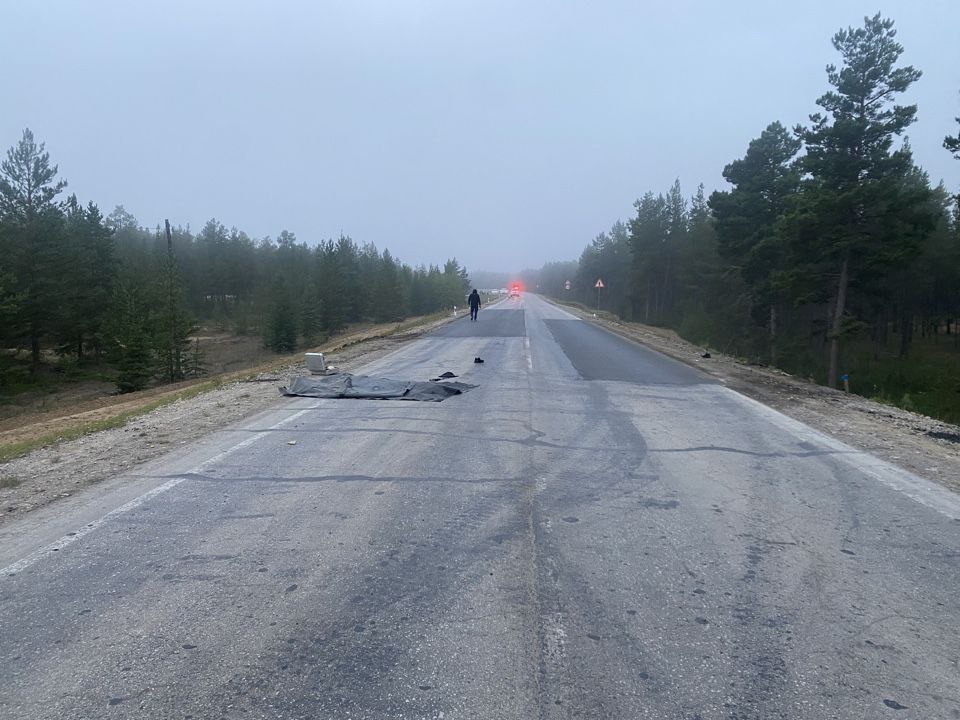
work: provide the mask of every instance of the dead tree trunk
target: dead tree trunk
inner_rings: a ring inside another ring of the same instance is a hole
[[[849,279],[849,260],[845,258],[842,264],[840,276],[837,287],[836,300],[830,337],[830,345],[828,379],[829,387],[836,389],[838,385],[838,369],[841,333],[845,307],[847,290]]]
[[[777,330],[777,317],[775,305],[771,304],[769,315],[769,343],[770,365],[775,367],[777,362],[776,342]]]
[[[909,355],[912,345],[914,326],[912,312],[910,308],[904,308],[902,311],[900,326],[900,343],[899,358],[905,358]]]

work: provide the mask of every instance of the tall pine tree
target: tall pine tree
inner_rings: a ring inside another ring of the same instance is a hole
[[[909,147],[893,148],[893,143],[915,119],[916,106],[895,105],[895,99],[922,75],[911,66],[896,67],[904,48],[895,40],[894,22],[879,15],[865,18],[863,27],[840,30],[832,40],[843,61],[841,68],[829,64],[827,74],[832,89],[816,101],[824,112],[810,115],[812,125],[795,130],[807,148],[800,167],[809,175],[795,222],[793,253],[795,275],[822,277],[829,285],[830,323],[828,385],[837,388],[841,342],[847,331],[858,326],[849,311],[852,293],[857,293],[867,274],[891,269],[916,250],[917,234],[895,235],[889,232],[892,218],[915,227],[925,222],[919,209],[930,196],[903,180],[914,171]]]
[[[175,382],[183,379],[186,375],[190,345],[189,337],[197,327],[185,301],[183,286],[180,277],[179,263],[174,253],[172,235],[169,222],[165,222],[165,233],[167,244],[167,253],[162,257],[157,281],[154,287],[154,301],[158,310],[153,339],[161,377],[166,382]]]
[[[8,150],[6,159],[0,162],[0,222],[6,227],[3,235],[4,247],[0,248],[0,274],[10,274],[16,283],[13,292],[20,298],[13,326],[14,339],[28,342],[34,372],[38,369],[41,359],[41,342],[54,330],[59,315],[65,255],[63,217],[60,205],[54,198],[68,185],[65,181],[56,179],[58,167],[51,164],[43,143],[37,144],[30,129],[25,129],[19,143]]]

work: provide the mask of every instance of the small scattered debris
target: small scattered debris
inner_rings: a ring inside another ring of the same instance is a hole
[[[298,441],[294,440],[290,440],[286,442],[289,445],[296,445]]]
[[[700,356],[705,359],[709,359],[712,357],[710,352],[707,350]]]
[[[485,362],[484,361],[483,359],[479,357],[475,357],[473,362],[476,364],[480,364]]]
[[[888,699],[884,699],[883,704],[889,708],[895,710],[903,710],[908,709],[908,706],[905,706],[893,700]]]
[[[930,430],[926,432],[926,435],[933,438],[943,440],[954,443],[960,443],[960,433]]]

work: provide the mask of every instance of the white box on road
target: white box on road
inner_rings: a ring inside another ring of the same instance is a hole
[[[307,352],[305,355],[307,369],[312,373],[317,374],[325,373],[327,369],[323,353],[313,353]]]

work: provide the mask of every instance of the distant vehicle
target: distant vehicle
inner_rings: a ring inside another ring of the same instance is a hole
[[[511,298],[520,296],[520,285],[514,284],[510,290],[510,296]]]

